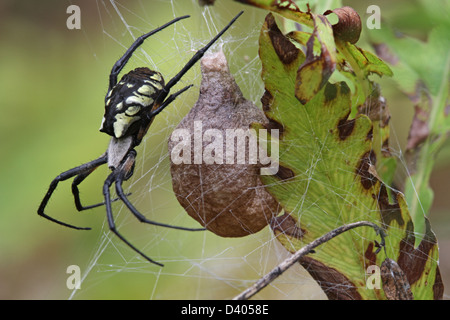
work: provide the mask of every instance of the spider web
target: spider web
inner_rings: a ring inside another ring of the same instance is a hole
[[[86,262],[80,263],[82,274],[81,289],[73,289],[70,299],[82,299],[86,297],[103,298],[101,288],[108,282],[117,282],[117,293],[114,298],[128,298],[126,288],[122,281],[139,284],[133,297],[144,299],[230,299],[248,287],[282,261],[289,255],[274,237],[269,227],[256,234],[241,238],[221,238],[209,232],[192,232],[176,230],[142,224],[119,202],[113,202],[113,210],[117,228],[129,241],[151,258],[165,265],[163,268],[150,264],[111,233],[105,220],[94,248]],[[136,52],[121,74],[139,66],[146,66],[163,74],[166,82],[178,72],[195,52],[203,46],[241,10],[245,9],[245,15],[209,50],[214,51],[222,47],[229,61],[230,69],[245,97],[259,106],[264,87],[260,77],[261,69],[257,48],[259,32],[266,12],[220,0],[212,7],[200,7],[197,0],[145,1],[125,1],[97,0],[97,13],[105,45],[126,50],[136,37],[176,17],[189,14],[192,18],[181,21],[149,38]],[[137,148],[138,156],[133,177],[124,185],[131,201],[148,219],[172,225],[197,228],[199,224],[188,216],[176,199],[172,189],[167,141],[172,131],[196,101],[201,77],[198,64],[188,72],[171,92],[193,83],[194,87],[184,93],[156,118],[141,145]],[[326,299],[325,294],[307,272],[298,265],[289,270],[257,295],[255,299]],[[399,158],[401,166],[406,167],[398,138],[391,132],[391,150],[394,156]],[[121,285],[125,288],[121,296]]]

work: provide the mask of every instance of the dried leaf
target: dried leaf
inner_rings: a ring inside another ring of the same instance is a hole
[[[386,258],[383,262],[380,269],[383,286],[384,291],[388,300],[413,300],[414,298],[408,281],[406,275],[397,263],[393,259]]]
[[[334,37],[342,41],[347,41],[353,44],[357,42],[359,39],[361,31],[361,20],[357,12],[352,8],[348,6],[332,10],[327,10],[323,15],[329,15],[330,13],[334,13],[338,16],[339,20],[337,24],[333,25],[333,29]]]

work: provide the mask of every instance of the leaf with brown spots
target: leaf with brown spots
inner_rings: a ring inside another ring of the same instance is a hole
[[[314,23],[311,16],[308,12],[302,11],[298,6],[293,0],[235,0],[238,2],[249,5],[272,11],[278,13],[287,18],[302,24],[307,25],[313,27]]]
[[[438,299],[442,297],[442,286],[438,266],[438,248],[436,239],[428,224],[424,239],[419,246],[414,246],[416,236],[414,226],[402,193],[393,194],[391,201],[388,194],[389,188],[381,181],[377,169],[377,160],[382,152],[373,149],[374,135],[380,135],[379,131],[374,130],[374,123],[388,128],[388,113],[384,112],[376,116],[370,112],[372,106],[384,111],[379,92],[367,91],[353,92],[345,82],[331,82],[323,76],[326,65],[317,63],[315,68],[308,69],[310,76],[321,80],[309,87],[310,92],[305,94],[306,87],[299,91],[299,72],[306,66],[312,66],[317,60],[289,43],[304,36],[296,31],[289,33],[289,38],[282,34],[273,17],[269,13],[261,30],[259,52],[262,63],[262,75],[266,91],[262,99],[263,109],[269,121],[284,129],[279,139],[279,158],[280,170],[278,174],[261,177],[267,189],[284,209],[284,214],[273,220],[271,227],[278,240],[290,251],[294,252],[336,227],[356,221],[367,220],[384,227],[387,234],[385,250],[379,251],[376,233],[370,228],[347,232],[323,245],[299,261],[316,280],[330,299],[387,299],[400,288],[388,284],[389,292],[382,289],[369,289],[366,285],[366,268],[374,264],[380,267],[386,258],[392,259],[403,272],[415,299]],[[361,88],[376,88],[367,78],[368,73],[362,70],[359,77],[347,78],[352,81],[366,81],[360,84]],[[320,38],[332,37],[332,30],[324,23]],[[315,35],[307,50],[323,47]],[[359,94],[363,101],[354,98],[354,94]],[[340,63],[344,63],[345,56],[339,56]],[[328,44],[327,50],[333,46]]]
[[[321,15],[315,15],[311,13],[312,18],[314,22],[314,30],[307,43],[306,59],[298,69],[296,82],[295,93],[300,102],[304,104],[311,100],[318,91],[326,84],[336,67],[336,50],[334,42],[333,33],[331,25],[325,17]],[[314,51],[314,43],[316,39],[320,45],[320,52],[317,56]]]

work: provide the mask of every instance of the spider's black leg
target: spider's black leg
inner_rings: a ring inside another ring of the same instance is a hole
[[[96,167],[93,168],[76,176],[72,184],[72,192],[74,197],[75,205],[78,211],[81,211],[91,209],[102,205],[105,203],[99,203],[92,205],[87,206],[83,206],[81,203],[78,186],[81,182],[83,182],[85,178],[91,174],[96,168]]]
[[[97,167],[107,162],[107,158],[106,153],[97,159],[74,168],[64,172],[57,176],[51,183],[49,188],[40,205],[38,209],[38,214],[43,217],[58,224],[71,228],[81,230],[90,230],[90,228],[78,227],[58,220],[47,215],[44,211],[47,204],[57,186],[60,181],[64,181],[75,176],[80,175],[84,175],[86,172],[91,171]]]
[[[158,114],[167,106],[176,99],[176,97],[187,90],[194,85],[189,85],[180,90],[175,93],[170,95],[157,109],[153,110],[147,115],[148,119],[150,119]]]
[[[120,234],[117,230],[112,212],[110,194],[110,188],[112,184],[116,179],[117,171],[113,171],[108,177],[105,181],[103,188],[103,194],[104,194],[107,217],[109,228],[113,233],[127,245],[137,253],[150,262],[159,266],[163,266],[164,265],[153,260],[147,256],[133,245]]]
[[[109,91],[116,85],[117,81],[117,77],[130,58],[134,52],[144,41],[146,39],[157,32],[162,30],[176,22],[182,19],[188,18],[190,16],[188,15],[176,18],[160,27],[141,36],[137,38],[133,44],[129,48],[125,53],[114,65],[111,71],[110,75],[109,86]]]
[[[74,197],[75,205],[78,211],[82,211],[87,210],[104,205],[105,203],[103,202],[91,205],[85,206],[84,207],[81,203],[80,194],[79,192],[78,185],[82,183],[87,176],[88,176],[97,168],[95,167],[90,170],[76,176],[72,184],[72,192]],[[117,198],[110,200],[113,202],[119,200],[119,198]]]
[[[177,75],[176,75],[164,86],[155,102],[156,105],[162,103],[169,93],[170,89],[177,83],[190,68],[194,66],[196,62],[200,60],[208,49],[224,34],[239,17],[243,12],[242,11],[234,17],[209,43],[195,53],[192,57]]]
[[[117,175],[115,180],[116,190],[118,196],[124,203],[137,219],[141,222],[153,225],[175,229],[189,231],[203,231],[207,229],[203,228],[190,228],[170,225],[149,220],[137,210],[127,198],[123,190],[122,185],[123,181],[132,175],[132,170],[136,156],[136,152],[133,150],[127,155],[127,159],[124,161],[122,166],[118,168]]]

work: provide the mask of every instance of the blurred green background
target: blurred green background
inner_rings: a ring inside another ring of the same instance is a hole
[[[0,150],[0,299],[184,299],[206,298],[213,299],[229,299],[244,289],[283,258],[283,251],[271,238],[268,228],[259,234],[243,239],[223,239],[210,234],[183,232],[141,225],[115,202],[114,211],[120,214],[117,220],[124,235],[146,253],[167,266],[163,269],[144,263],[119,241],[109,234],[105,222],[104,208],[78,213],[74,207],[70,191],[70,182],[61,183],[47,208],[47,213],[61,220],[81,226],[91,226],[93,231],[77,231],[61,227],[37,216],[36,210],[52,179],[61,172],[93,159],[105,151],[109,138],[98,131],[104,110],[103,102],[110,68],[132,42],[130,31],[136,36],[181,15],[190,14],[191,18],[147,41],[125,70],[148,64],[164,74],[167,80],[176,73],[196,50],[221,28],[239,11],[245,9],[245,15],[224,38],[224,49],[229,57],[231,69],[247,97],[259,103],[262,85],[258,83],[255,90],[253,79],[259,79],[257,55],[257,37],[265,12],[227,0],[218,0],[214,8],[200,8],[195,0],[151,1],[117,1],[115,9],[110,1],[30,1],[0,0]],[[166,141],[168,134],[196,100],[197,87],[192,89],[161,115],[150,130],[149,137],[138,150],[138,161],[134,177],[130,184],[131,200],[151,219],[167,223],[196,227],[195,222],[184,214],[171,190]],[[449,198],[450,180],[450,147],[448,143],[441,153],[431,181],[436,196],[430,219],[439,241],[441,274],[448,287],[450,276]],[[425,40],[427,32],[439,21],[421,14],[423,1],[370,1],[380,6],[383,18],[403,32]],[[382,87],[392,112],[393,137],[390,145],[400,153],[405,144],[414,109],[407,98],[397,91],[391,79],[382,79]],[[323,294],[302,270],[296,269],[281,277],[278,284],[261,293],[260,298],[324,298]],[[87,204],[101,202],[101,186],[108,170],[103,168],[96,171],[81,187],[83,201]],[[80,266],[84,279],[81,290],[74,292],[66,287],[67,267],[74,264]],[[81,7],[81,30],[69,30],[66,26],[67,6],[75,4]],[[186,75],[180,86],[199,82],[199,66]],[[367,3],[355,0],[343,2],[356,8],[364,20]]]

